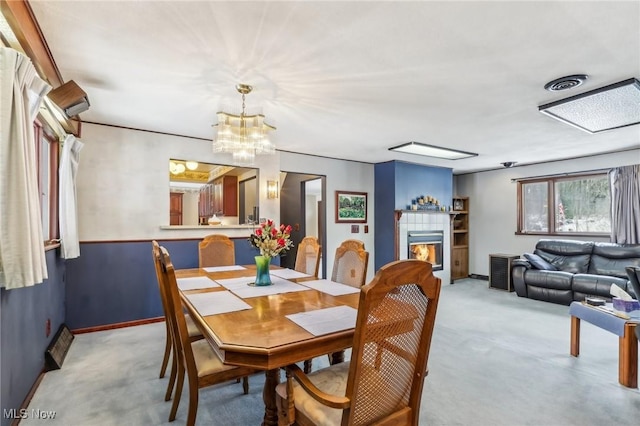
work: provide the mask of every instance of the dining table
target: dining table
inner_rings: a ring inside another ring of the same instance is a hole
[[[360,289],[311,276],[286,268],[271,266],[270,272],[273,286],[253,286],[256,273],[255,265],[235,265],[219,267],[184,269],[177,270],[176,275],[183,305],[214,350],[226,364],[249,367],[266,371],[263,391],[264,411],[263,425],[278,425],[275,387],[280,383],[280,368],[330,353],[339,353],[352,346]]]

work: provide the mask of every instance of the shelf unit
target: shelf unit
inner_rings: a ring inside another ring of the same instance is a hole
[[[468,259],[469,255],[469,197],[453,197],[452,204],[454,208],[451,217],[452,222],[451,231],[451,282],[457,279],[467,278],[469,275]]]

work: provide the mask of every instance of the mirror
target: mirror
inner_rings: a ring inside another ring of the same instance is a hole
[[[220,220],[222,225],[249,225],[258,221],[259,214],[258,205],[258,169],[206,163],[189,160],[170,159],[169,164],[170,188],[170,225],[208,225],[209,218],[215,215]]]

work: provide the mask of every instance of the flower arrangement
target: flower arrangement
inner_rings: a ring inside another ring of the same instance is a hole
[[[282,224],[279,227],[275,226],[273,220],[267,220],[248,238],[251,245],[259,249],[262,256],[272,258],[278,255],[282,252],[290,249],[294,245],[290,238],[291,226]]]

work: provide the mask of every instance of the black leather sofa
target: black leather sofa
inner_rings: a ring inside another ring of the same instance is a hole
[[[625,267],[630,266],[640,266],[640,245],[621,245],[610,243],[589,242],[572,240],[548,239],[540,239],[532,254],[525,254],[526,258],[518,259],[512,262],[512,282],[517,296],[566,305],[574,301],[582,301],[588,296],[594,296],[611,300],[610,289],[611,284],[615,284],[634,296],[630,285]]]

